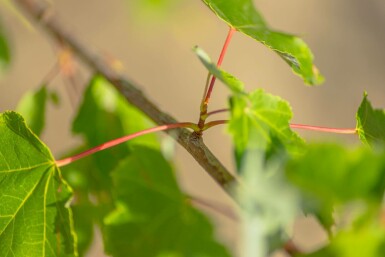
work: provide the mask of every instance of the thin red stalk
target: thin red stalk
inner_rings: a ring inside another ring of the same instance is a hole
[[[334,128],[315,126],[299,124],[290,124],[290,127],[296,129],[312,130],[315,131],[330,133],[343,134],[356,134],[358,130],[351,128],[347,128],[349,129],[343,128],[344,129],[338,128]],[[203,130],[206,130],[211,127],[219,125],[228,123],[228,120],[218,120],[206,123]]]
[[[163,125],[148,129],[144,130],[128,135],[110,141],[95,147],[76,155],[57,161],[56,162],[56,166],[61,167],[67,165],[75,161],[83,158],[95,153],[112,147],[130,140],[143,135],[155,132],[162,131],[170,129],[179,128],[190,128],[196,130],[196,124],[189,122],[185,122],[181,123],[178,123]]]
[[[220,55],[217,63],[217,67],[220,67],[222,63],[227,50],[229,44],[233,35],[236,30],[235,28],[231,27],[230,28],[227,37],[224,44]],[[207,105],[210,99],[211,95],[216,79],[215,75],[214,77],[213,75],[206,95],[204,103]]]
[[[310,130],[324,132],[328,133],[347,134],[356,134],[357,132],[355,128],[353,129],[346,129],[334,128],[315,126],[299,124],[290,124],[290,126],[291,128],[300,129]]]
[[[212,127],[219,125],[228,123],[228,120],[215,120],[217,121],[212,121],[205,124],[203,128],[203,132],[204,131]]]
[[[228,112],[230,110],[226,108],[227,109],[220,109],[212,111],[207,113],[207,117],[208,117],[215,114],[224,112]]]

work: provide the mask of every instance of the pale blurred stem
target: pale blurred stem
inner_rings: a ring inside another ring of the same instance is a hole
[[[178,128],[190,128],[197,132],[198,128],[197,125],[193,123],[189,122],[182,122],[184,123],[179,123],[163,125],[148,129],[144,130],[128,135],[112,140],[95,147],[73,156],[60,160],[56,161],[56,165],[59,167],[65,166],[80,159],[84,158],[95,153],[121,144],[138,137],[144,135],[160,131],[163,131]]]
[[[29,15],[54,39],[58,42],[64,43],[70,47],[75,55],[93,70],[98,73],[111,83],[126,99],[129,102],[140,110],[157,124],[162,125],[178,123],[173,117],[162,111],[151,101],[144,94],[139,88],[137,84],[122,76],[117,74],[92,48],[90,44],[85,44],[76,38],[69,30],[64,28],[58,21],[54,15],[48,15],[53,13],[53,9],[48,10],[46,2],[35,0],[13,0]],[[166,131],[178,141],[202,167],[235,201],[236,199],[232,191],[233,186],[239,186],[239,182],[223,165],[217,158],[207,147],[203,142],[203,139],[197,135],[197,133],[191,133],[187,128],[175,128],[172,132]]]
[[[197,196],[187,196],[188,200],[192,203],[198,206],[205,207],[208,209],[212,210],[234,221],[239,221],[239,219],[235,212],[230,207],[216,203],[216,202],[209,201],[205,199],[196,197]]]
[[[357,129],[353,128],[336,128],[324,127],[308,125],[298,124],[289,124],[291,129],[297,129],[310,130],[315,131],[328,133],[343,134],[357,134]],[[217,121],[212,121],[205,124],[203,131],[215,126],[219,125],[226,124],[230,121],[226,120],[215,120]]]
[[[210,76],[209,72],[206,83],[203,97],[201,102],[200,111],[200,115],[198,123],[199,128],[201,128],[202,133],[203,129],[205,122],[208,116],[207,117],[208,106],[213,89],[215,84],[216,78],[215,76],[211,76]],[[218,69],[220,67],[222,63],[233,35],[236,30],[235,28],[231,27],[230,27],[224,44],[221,51],[217,64]],[[210,77],[211,77],[211,79],[210,84],[208,84]]]
[[[41,83],[43,85],[49,85],[60,72],[60,67],[58,61],[56,61],[52,66],[48,72],[43,79]]]

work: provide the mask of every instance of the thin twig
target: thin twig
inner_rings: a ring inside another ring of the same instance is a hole
[[[40,23],[43,29],[58,42],[63,42],[71,48],[74,54],[82,60],[86,64],[107,79],[130,103],[138,108],[158,125],[172,124],[177,122],[173,117],[162,111],[139,90],[137,84],[119,75],[108,65],[93,51],[91,50],[89,45],[82,42],[75,37],[66,29],[52,15],[48,18],[47,5],[41,1],[35,0],[13,0],[27,13],[36,21]],[[234,183],[237,183],[235,178],[223,165],[207,147],[203,142],[202,138],[186,129],[180,128],[173,130],[171,134],[195,159],[226,192],[231,195],[231,189]]]

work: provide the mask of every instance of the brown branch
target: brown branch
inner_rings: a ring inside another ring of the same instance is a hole
[[[120,76],[103,61],[89,46],[84,44],[65,29],[53,15],[51,11],[43,1],[35,0],[14,0],[23,10],[42,26],[45,31],[56,40],[69,46],[75,54],[86,64],[106,78],[130,103],[138,108],[158,125],[177,123],[175,119],[166,113],[162,111],[143,94],[137,85],[128,79]],[[237,183],[235,178],[221,163],[203,142],[202,138],[186,129],[177,129],[172,131],[171,135],[175,137],[179,144],[183,146],[209,174],[227,193],[231,194],[231,190],[232,184]]]

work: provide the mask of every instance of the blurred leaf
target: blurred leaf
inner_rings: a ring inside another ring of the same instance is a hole
[[[385,249],[385,228],[384,223],[380,221],[378,216],[367,216],[365,219],[355,223],[351,228],[339,232],[329,245],[313,253],[302,255],[300,257],[363,257],[361,256],[370,257],[378,257],[383,256]]]
[[[109,183],[106,184],[105,177],[101,175],[100,171],[91,158],[85,158],[75,162],[70,165],[61,168],[63,176],[68,183],[74,190],[75,199],[72,205],[74,224],[75,229],[78,239],[77,241],[79,256],[85,256],[91,245],[94,235],[94,225],[101,225],[104,217],[107,213],[113,210],[113,205],[112,198],[110,195]],[[84,151],[88,148],[82,147],[78,147],[66,154],[66,156],[71,156]]]
[[[211,74],[228,86],[230,90],[234,93],[242,93],[244,90],[244,86],[243,82],[242,82],[232,75],[223,70],[218,68],[216,64],[212,62],[210,58],[207,54],[207,53],[203,51],[204,50],[198,47],[196,47],[193,49],[196,54],[200,60]]]
[[[115,211],[105,218],[105,226],[104,234],[106,251],[113,256],[135,256],[148,257],[163,256],[210,257],[230,256],[223,246],[214,241],[214,235],[212,226],[205,216],[195,209],[191,205],[179,189],[172,168],[158,150],[137,146],[133,152],[121,163],[113,173],[114,189],[117,204]]]
[[[93,230],[94,222],[93,216],[95,215],[95,210],[91,204],[74,204],[72,208],[74,220],[74,226],[77,236],[77,241],[79,256],[85,256],[93,240],[93,236],[94,232]]]
[[[49,99],[49,94],[47,89],[44,84],[42,87],[35,91],[29,91],[25,93],[19,102],[16,110],[23,115],[28,125],[31,129],[36,135],[40,136],[44,128],[45,124],[46,104]]]
[[[11,56],[10,51],[9,44],[6,37],[5,33],[0,23],[0,71],[7,66],[8,66],[11,60]]]
[[[241,205],[242,237],[243,241],[241,246],[242,252],[242,257],[265,257],[278,248],[282,248],[282,245],[289,239],[286,233],[287,228],[291,227],[300,210],[300,199],[297,190],[285,179],[282,164],[286,158],[278,154],[266,161],[266,157],[264,151],[256,150],[248,150],[242,163],[241,176],[242,182],[240,187],[235,189],[238,201]]]
[[[119,163],[123,159],[131,154],[132,150],[130,146],[134,144],[143,144],[153,148],[160,148],[156,135],[146,135],[148,136],[139,137],[129,142],[95,154],[89,157],[78,161],[68,166],[63,167],[64,175],[70,185],[74,187],[76,197],[76,201],[74,207],[74,215],[76,231],[79,235],[78,247],[81,255],[85,254],[88,249],[93,233],[93,227],[95,223],[101,225],[105,215],[113,209],[114,205],[111,193],[112,188],[110,173]],[[84,98],[77,115],[73,123],[73,132],[82,135],[85,142],[83,146],[74,149],[68,152],[65,156],[71,156],[78,153],[116,138],[142,130],[151,126],[152,124],[142,113],[128,103],[106,80],[99,76],[95,76],[90,82],[84,94]],[[82,212],[92,207],[92,215],[88,212]]]
[[[140,111],[133,107],[103,78],[99,76],[94,76],[84,94],[84,98],[77,115],[73,123],[73,133],[80,134],[84,137],[87,149],[104,143],[110,140],[145,129],[153,125]],[[109,172],[125,157],[130,153],[130,145],[135,143],[147,145],[151,147],[159,148],[159,144],[156,135],[150,134],[133,139],[127,143],[119,145],[113,148],[92,155],[92,161],[98,172],[102,179],[101,181],[105,183],[107,188],[109,188],[110,179]]]
[[[185,0],[132,0],[126,1],[128,0],[124,1],[128,4],[129,10],[130,18],[135,18],[135,20],[140,22],[141,26],[151,24],[153,25],[155,23],[159,26],[159,22],[170,21],[171,23],[170,15],[171,17],[176,9],[177,5]]]
[[[295,153],[303,143],[302,139],[290,129],[289,122],[292,116],[291,108],[288,103],[279,97],[268,94],[260,89],[245,95],[234,95],[230,98],[231,114],[231,118],[228,125],[228,132],[232,135],[235,148],[236,159],[238,164],[238,168],[246,151],[256,149],[267,151],[272,148],[277,148],[281,143],[285,149]]]
[[[271,30],[259,12],[255,8],[252,0],[203,0],[204,3],[220,18],[228,24],[243,33],[260,42],[277,53],[281,57],[290,65],[294,72],[303,78],[305,83],[312,85],[320,84],[325,80],[313,63],[313,55],[310,49],[302,39],[291,35]]]
[[[305,197],[309,200],[313,202],[314,211],[317,216],[321,217],[321,222],[328,221],[328,224],[323,223],[326,229],[330,229],[331,206],[337,205],[341,205],[357,201],[362,201],[380,206],[383,198],[385,187],[385,154],[376,154],[365,148],[361,148],[353,150],[349,150],[341,146],[329,144],[323,145],[315,145],[309,145],[305,154],[290,161],[287,166],[287,174],[290,180],[296,185],[303,190]]]
[[[27,127],[22,117],[14,112],[6,112],[0,115],[0,216],[0,255],[8,256],[78,256],[75,244],[76,239],[73,229],[71,210],[67,207],[72,194],[71,188],[61,178],[60,170],[55,166],[55,162],[49,150]]]
[[[357,113],[356,117],[357,123],[356,127],[361,141],[372,146],[376,145],[380,145],[385,146],[385,111],[382,109],[373,109],[373,108],[370,102],[367,98],[367,93],[365,93],[362,101]]]

